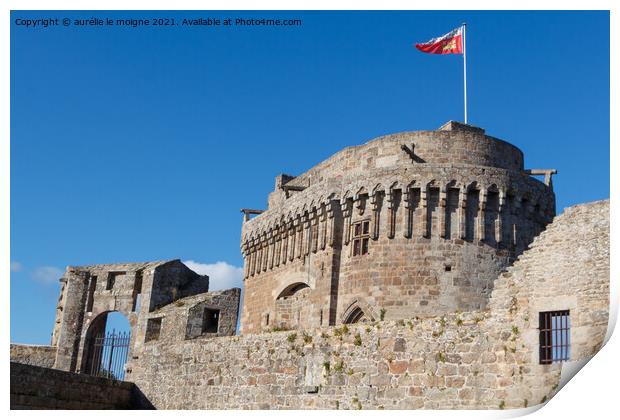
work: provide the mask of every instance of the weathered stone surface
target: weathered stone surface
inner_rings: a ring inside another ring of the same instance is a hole
[[[10,349],[10,361],[24,364],[50,368],[53,366],[58,348],[51,346],[17,344],[11,342]]]
[[[148,408],[148,406],[144,406],[139,392],[133,384],[109,379],[78,374],[37,366],[11,362],[10,373],[10,409],[109,409]]]

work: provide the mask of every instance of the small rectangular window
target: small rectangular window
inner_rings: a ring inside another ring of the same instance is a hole
[[[147,324],[145,338],[145,342],[147,342],[159,339],[161,329],[162,319],[161,317],[157,318],[152,318],[147,320]]]
[[[219,319],[220,311],[216,309],[205,308],[203,314],[202,333],[217,333],[218,331]]]
[[[566,361],[570,360],[570,315],[568,310],[559,311],[539,312],[539,358],[540,364],[549,364],[557,362]]]
[[[140,308],[141,295],[142,283],[142,272],[138,271],[135,276],[134,287],[133,289],[132,312],[138,312]]]
[[[370,239],[369,230],[369,220],[357,222],[353,226],[353,256],[364,255],[368,253],[369,247],[369,237]]]
[[[106,286],[106,290],[112,290],[116,282],[117,277],[124,275],[125,275],[125,272],[109,272],[107,278]]]

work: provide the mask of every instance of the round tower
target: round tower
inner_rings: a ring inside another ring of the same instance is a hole
[[[362,145],[344,149],[299,176],[279,175],[265,211],[244,209],[241,247],[244,258],[245,291],[240,332],[249,333],[272,329],[304,328],[383,319],[399,319],[484,308],[499,272],[513,261],[555,216],[555,198],[551,183],[552,170],[524,170],[522,151],[507,142],[486,135],[483,129],[450,121],[436,131],[406,132],[379,137]],[[546,175],[543,183],[531,174]]]

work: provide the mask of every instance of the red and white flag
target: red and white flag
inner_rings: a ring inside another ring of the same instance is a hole
[[[425,53],[438,54],[463,54],[463,28],[462,26],[440,37],[434,38],[425,43],[414,45],[417,49]]]

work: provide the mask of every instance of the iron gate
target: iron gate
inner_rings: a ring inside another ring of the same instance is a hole
[[[93,346],[92,361],[90,364],[90,370],[89,374],[96,376],[100,376],[118,380],[124,380],[125,372],[125,366],[127,359],[130,340],[130,332],[118,332],[114,331],[95,336]]]

